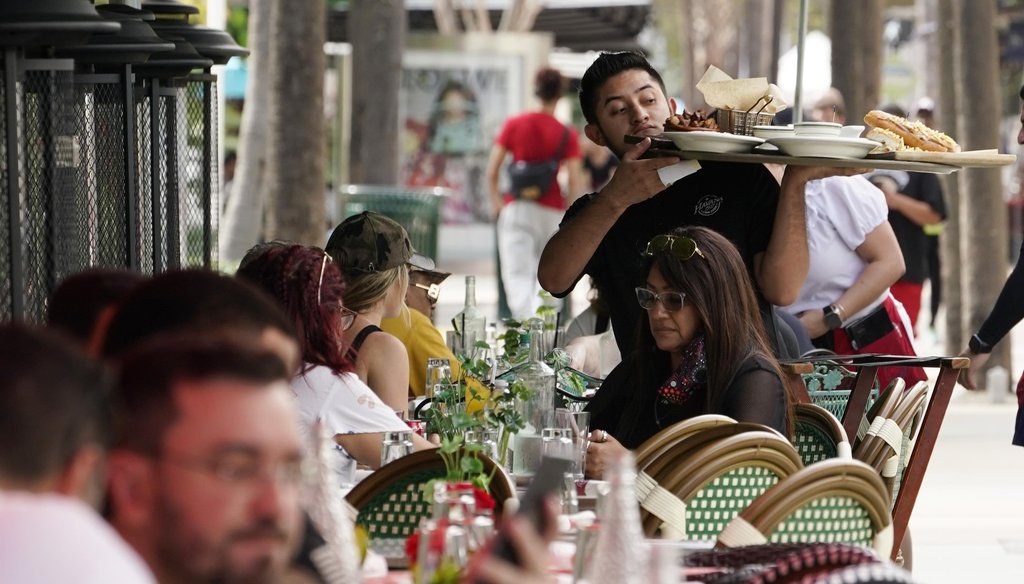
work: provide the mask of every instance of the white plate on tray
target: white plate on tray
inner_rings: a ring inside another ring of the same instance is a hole
[[[672,140],[679,149],[686,151],[722,153],[750,153],[754,147],[764,143],[764,139],[751,136],[738,135],[729,133],[708,131],[691,131],[689,132],[663,132],[661,137]]]
[[[768,143],[776,146],[786,155],[797,157],[833,158],[864,158],[870,150],[879,144],[874,141],[857,137],[802,135],[798,136],[780,137],[769,139]]]

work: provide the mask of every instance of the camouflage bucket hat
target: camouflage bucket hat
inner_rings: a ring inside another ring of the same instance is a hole
[[[389,217],[374,212],[364,211],[363,213],[347,218],[334,229],[325,248],[342,270],[369,273],[387,270],[407,263],[413,255],[414,251],[404,228]]]

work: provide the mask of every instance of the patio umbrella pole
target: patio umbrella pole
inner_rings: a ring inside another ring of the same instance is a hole
[[[793,122],[796,123],[803,121],[802,114],[802,93],[804,66],[805,44],[805,39],[807,34],[808,8],[807,0],[800,0],[799,28],[798,32],[797,55],[796,80],[793,118]]]

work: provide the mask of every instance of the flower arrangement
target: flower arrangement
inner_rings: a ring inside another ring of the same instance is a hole
[[[490,516],[495,506],[495,501],[486,490],[467,482],[446,483],[443,493],[431,493],[431,499],[444,501],[440,508],[441,515],[428,520],[405,541],[405,550],[416,582],[424,584],[453,584],[461,581],[463,569],[472,553],[480,549],[493,528]],[[462,539],[450,537],[453,531],[463,534]],[[460,542],[465,546],[453,548],[453,542]],[[468,494],[473,496],[468,502],[464,497]],[[435,514],[440,510],[435,504]]]

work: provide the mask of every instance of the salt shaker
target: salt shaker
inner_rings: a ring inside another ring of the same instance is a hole
[[[413,452],[412,433],[411,429],[406,431],[391,431],[385,432],[382,444],[381,457],[381,466],[385,465],[409,454]]]

